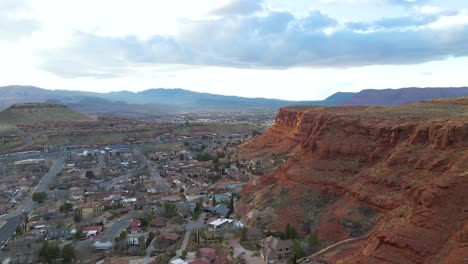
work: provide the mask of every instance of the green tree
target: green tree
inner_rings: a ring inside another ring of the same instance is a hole
[[[308,237],[308,242],[310,248],[311,246],[311,248],[318,244],[318,239],[315,233],[313,232],[311,233],[310,233]]]
[[[229,205],[229,207],[228,207],[230,211],[229,214],[233,214],[234,212],[234,197],[235,196],[231,195]]]
[[[295,254],[293,254],[293,256],[289,259],[287,263],[290,264],[297,264],[297,258]]]
[[[85,175],[88,179],[92,180],[90,179],[95,178],[95,175],[93,171],[92,170],[88,170],[88,172],[87,170]]]
[[[39,258],[41,262],[46,263],[55,263],[56,261],[60,256],[61,251],[60,248],[57,243],[49,243],[48,241],[44,241],[39,251]]]
[[[146,241],[146,246],[147,248],[156,236],[156,234],[155,233],[151,231],[148,235],[148,237]]]
[[[298,235],[297,231],[293,226],[288,223],[285,228],[284,234],[284,238],[287,239],[296,239]]]
[[[143,253],[146,248],[146,243],[145,238],[146,237],[142,236],[138,238],[139,248],[140,246],[141,253]]]
[[[62,247],[61,253],[62,263],[65,264],[71,264],[76,257],[75,252],[75,250],[72,244],[68,244]]]
[[[242,242],[247,240],[248,234],[248,229],[244,227],[244,228],[241,229],[240,240]]]
[[[177,215],[177,208],[175,204],[169,202],[165,202],[163,207],[164,209],[164,215],[169,218],[173,217]]]
[[[212,205],[213,207],[217,205],[216,199],[214,194],[213,196],[212,199]]]
[[[292,251],[295,257],[296,256],[297,258],[301,258],[305,256],[305,252],[302,247],[298,240],[294,240],[293,242]]]
[[[60,212],[65,213],[70,212],[73,208],[73,204],[69,203],[70,202],[66,202],[60,206],[60,209],[59,207]]]
[[[43,192],[35,192],[34,194],[33,192],[32,200],[35,202],[39,203],[43,203],[47,198],[47,193]]]
[[[183,252],[182,250],[181,259],[184,260],[185,260],[187,256],[187,252],[185,249]]]
[[[119,240],[122,241],[126,239],[127,237],[127,230],[126,232],[125,230],[121,232],[119,236]]]
[[[81,222],[82,218],[82,215],[80,214],[76,214],[73,216],[73,220],[77,223]]]
[[[199,199],[196,203],[194,210],[193,216],[193,220],[197,220],[201,212],[203,207],[203,203],[202,199]]]

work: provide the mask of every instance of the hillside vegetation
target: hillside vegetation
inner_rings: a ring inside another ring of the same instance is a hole
[[[4,127],[7,128],[12,127],[12,125],[23,123],[43,122],[52,121],[85,121],[92,120],[92,118],[78,112],[72,110],[64,105],[56,104],[34,103],[32,104],[16,104],[1,112],[0,113],[0,128]]]

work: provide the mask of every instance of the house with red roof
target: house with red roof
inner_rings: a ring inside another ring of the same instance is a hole
[[[211,263],[214,261],[217,256],[216,251],[216,249],[210,248],[201,248],[200,250],[201,256],[207,260]]]
[[[96,236],[97,235],[101,232],[103,231],[103,226],[85,226],[87,227],[83,227],[81,233],[85,235],[86,235],[87,238]]]

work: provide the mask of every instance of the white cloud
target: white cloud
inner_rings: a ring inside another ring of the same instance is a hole
[[[395,88],[409,86],[455,86],[468,85],[468,76],[462,71],[467,63],[468,20],[466,11],[453,11],[454,4],[449,6],[447,1],[361,0],[337,0],[327,3],[305,0],[289,1],[265,0],[265,2],[241,0],[171,0],[40,0],[0,0],[0,70],[2,74],[0,85],[27,84],[59,89],[119,90],[164,87],[178,87],[208,92],[249,96],[264,96],[291,99],[319,99],[339,90],[350,91],[368,88]]]
[[[441,17],[436,21],[428,25],[429,28],[437,29],[440,30],[454,28],[460,28],[462,29],[467,27],[468,25],[468,12],[465,8],[465,10],[461,10],[458,14],[450,16],[443,16]]]

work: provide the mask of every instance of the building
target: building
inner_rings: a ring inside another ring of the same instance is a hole
[[[93,244],[95,245],[93,245],[96,250],[104,250],[104,251],[112,249],[113,244],[111,243],[113,242],[102,242],[98,241]]]
[[[229,214],[230,210],[225,204],[219,204],[214,207],[211,207],[207,209],[207,211],[213,214],[215,214],[219,216],[223,217]]]
[[[158,217],[156,218],[152,221],[150,225],[152,226],[150,227],[161,228],[166,227],[167,225],[167,219],[163,217]]]
[[[202,257],[207,260],[211,263],[216,259],[217,255],[216,253],[216,249],[212,248],[201,248],[200,251]]]
[[[208,224],[209,229],[212,231],[218,231],[223,230],[229,227],[231,227],[234,220],[221,218],[222,219],[218,219]]]
[[[86,235],[87,238],[95,236],[101,232],[102,232],[103,228],[102,226],[86,226],[88,227],[83,227],[82,232],[82,234]]]
[[[62,240],[67,240],[72,239],[73,236],[76,232],[76,230],[72,230],[71,228],[51,228],[47,230],[47,240],[53,240],[57,239]]]
[[[293,244],[292,240],[281,240],[272,236],[270,236],[262,240],[262,244],[261,255],[262,259],[268,263],[286,263],[289,258],[292,257],[292,248]]]
[[[159,237],[160,240],[166,242],[170,243],[174,243],[178,240],[179,240],[180,237],[181,236],[175,233],[162,233]]]

